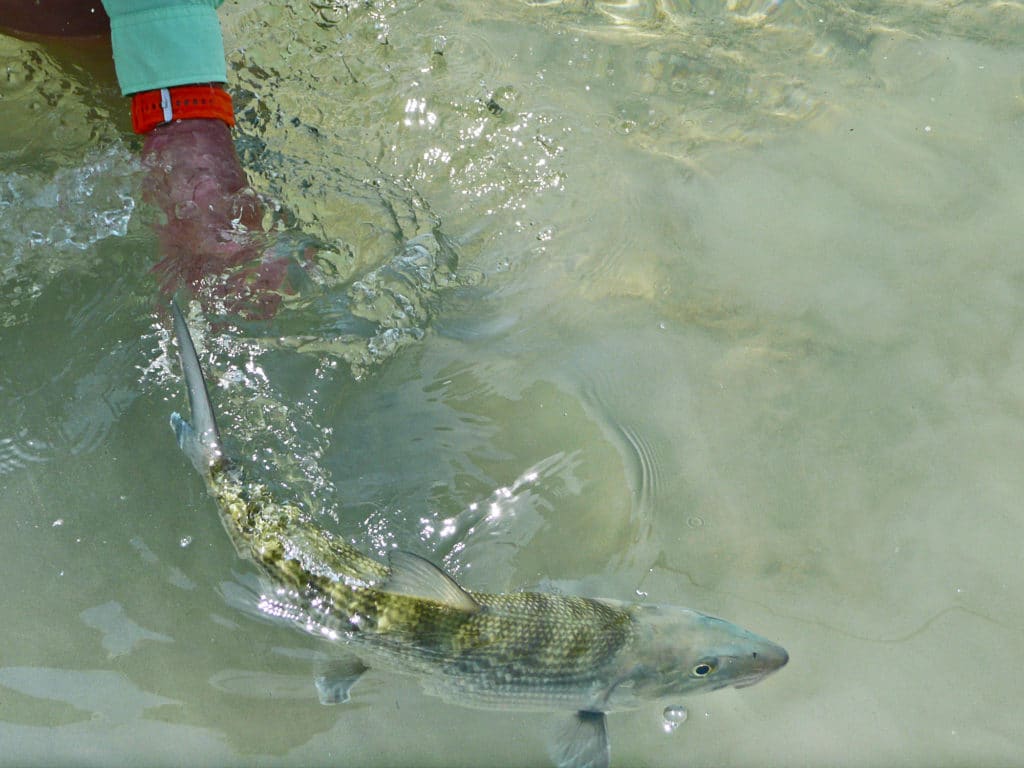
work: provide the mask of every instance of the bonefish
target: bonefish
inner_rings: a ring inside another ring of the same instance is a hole
[[[718,689],[753,685],[788,662],[788,653],[780,646],[731,623],[690,609],[532,592],[489,594],[465,589],[441,569],[415,554],[394,550],[386,564],[327,534],[301,507],[272,500],[264,486],[246,479],[241,469],[225,455],[210,399],[189,330],[178,306],[172,302],[173,319],[193,423],[173,412],[170,419],[180,446],[204,478],[218,505],[222,520],[240,556],[253,560],[273,581],[288,592],[287,604],[302,608],[289,614],[307,630],[348,646],[363,661],[417,676],[428,692],[460,705],[565,712],[565,725],[552,757],[565,768],[606,768],[611,760],[605,716],[608,712]],[[349,687],[365,667],[348,667],[343,675],[318,681],[323,699],[346,701]]]

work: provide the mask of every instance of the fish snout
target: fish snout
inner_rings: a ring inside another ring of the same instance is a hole
[[[741,688],[756,684],[770,674],[786,665],[790,659],[788,653],[783,647],[765,640],[751,651],[747,660],[749,672],[741,677],[734,683],[733,687]]]
[[[787,651],[783,647],[773,643],[766,643],[762,648],[753,652],[753,656],[766,668],[766,672],[770,672],[779,669],[787,664],[789,660],[789,656]]]

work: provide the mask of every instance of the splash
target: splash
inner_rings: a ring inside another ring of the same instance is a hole
[[[0,326],[13,326],[24,321],[28,305],[42,294],[49,284],[67,270],[86,268],[95,257],[93,246],[106,239],[125,237],[135,206],[133,194],[139,172],[138,166],[119,144],[87,155],[77,167],[60,169],[54,173],[0,172]]]

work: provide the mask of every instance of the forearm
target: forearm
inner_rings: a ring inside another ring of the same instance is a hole
[[[259,286],[280,285],[281,279],[270,276],[275,266],[259,264],[258,240],[262,211],[235,153],[229,126],[233,124],[230,99],[216,109],[206,100],[217,97],[209,89],[190,86],[226,82],[226,70],[216,0],[103,0],[111,19],[112,44],[119,82],[124,95],[133,95],[133,127],[146,135],[141,156],[148,170],[144,196],[164,212],[164,221],[156,225],[163,257],[156,267],[164,289],[172,292],[184,284],[197,289],[213,276],[229,305],[250,314],[270,313],[276,305],[274,294],[258,295]]]
[[[251,257],[251,249],[237,233],[257,229],[260,223],[260,208],[254,194],[248,189],[246,176],[236,158],[229,129],[222,121],[210,119],[193,119],[174,122],[154,129],[145,136],[142,157],[149,170],[144,189],[146,197],[164,211],[165,221],[156,225],[165,258],[159,268],[169,289],[181,282],[195,283],[205,275],[218,273]]]
[[[156,267],[166,291],[175,291],[183,284],[197,287],[211,276],[232,295],[230,304],[251,314],[272,312],[276,299],[272,291],[260,296],[259,291],[281,285],[284,273],[282,263],[259,261],[261,208],[235,153],[229,126],[233,125],[230,98],[219,86],[211,88],[209,84],[226,82],[224,51],[217,12],[218,0],[103,0],[103,7],[89,0],[0,0],[0,28],[17,22],[20,35],[41,37],[47,33],[54,35],[109,30],[118,81],[123,94],[132,96],[133,128],[144,136],[141,159],[148,170],[143,196],[163,212],[163,220],[155,224],[162,258]],[[81,54],[80,37],[69,43]]]

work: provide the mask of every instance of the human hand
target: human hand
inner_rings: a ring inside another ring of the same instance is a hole
[[[141,158],[148,171],[143,196],[165,213],[165,222],[156,225],[163,259],[153,268],[161,277],[161,288],[170,294],[183,284],[223,301],[227,310],[251,317],[270,317],[277,311],[290,260],[261,253],[265,240],[262,236],[263,207],[248,183],[235,151],[228,126],[216,119],[187,119],[160,126],[147,133]]]

